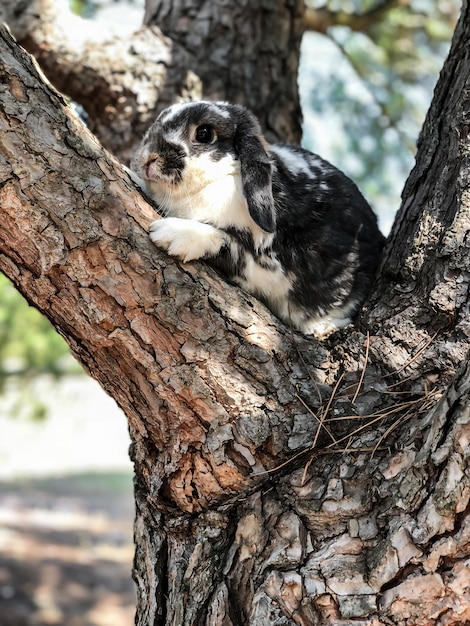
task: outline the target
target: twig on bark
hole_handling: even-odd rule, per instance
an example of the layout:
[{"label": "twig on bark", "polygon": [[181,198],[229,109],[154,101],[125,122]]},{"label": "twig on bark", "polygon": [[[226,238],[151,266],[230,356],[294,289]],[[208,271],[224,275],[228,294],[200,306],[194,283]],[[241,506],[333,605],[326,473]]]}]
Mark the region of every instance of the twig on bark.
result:
[{"label": "twig on bark", "polygon": [[370,343],[370,336],[369,331],[367,331],[366,338],[366,347],[364,361],[364,367],[363,367],[356,391],[352,399],[352,404],[354,404],[358,396],[364,379],[365,373],[367,367],[369,351]]}]

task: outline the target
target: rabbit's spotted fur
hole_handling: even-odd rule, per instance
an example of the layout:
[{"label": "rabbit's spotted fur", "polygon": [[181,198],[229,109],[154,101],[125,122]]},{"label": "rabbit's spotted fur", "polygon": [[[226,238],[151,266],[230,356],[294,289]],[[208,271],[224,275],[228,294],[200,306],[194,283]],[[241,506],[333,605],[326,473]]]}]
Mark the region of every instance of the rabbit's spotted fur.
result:
[{"label": "rabbit's spotted fur", "polygon": [[203,258],[218,268],[228,277],[263,301],[281,319],[304,333],[324,336],[349,323],[367,294],[378,263],[383,241],[374,213],[353,182],[336,168],[318,156],[298,147],[287,145],[267,145],[254,115],[242,106],[218,102],[195,102],[174,105],[164,110],[146,134],[137,152],[132,166],[159,207],[164,217],[150,224],[150,237],[155,244],[185,262]]}]

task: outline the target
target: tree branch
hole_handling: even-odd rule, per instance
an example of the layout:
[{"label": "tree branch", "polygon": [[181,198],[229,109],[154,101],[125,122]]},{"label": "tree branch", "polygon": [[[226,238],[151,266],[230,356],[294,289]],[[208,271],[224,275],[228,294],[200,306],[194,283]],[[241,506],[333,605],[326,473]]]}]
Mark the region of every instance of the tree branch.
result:
[{"label": "tree branch", "polygon": [[202,84],[196,73],[189,71],[191,57],[182,47],[166,38],[157,26],[142,28],[130,36],[121,36],[103,32],[103,25],[90,22],[72,14],[66,3],[56,0],[31,0],[20,4],[8,1],[0,5],[0,22],[5,21],[19,41],[36,59],[44,72],[58,90],[82,106],[87,114],[87,124],[103,145],[123,162],[128,164],[141,138],[158,113],[177,99],[197,99],[202,97]]},{"label": "tree branch", "polygon": [[[146,230],[154,215],[118,164],[72,114],[61,97],[43,81],[35,65],[2,28],[0,42],[0,266],[30,302],[43,311],[66,338],[78,359],[124,409],[130,425],[136,474],[136,576],[140,597],[137,624],[206,624],[264,626],[274,620],[287,624],[355,624],[358,619],[417,620],[424,610],[440,616],[450,605],[449,625],[468,617],[464,556],[469,552],[466,525],[469,494],[466,443],[468,439],[469,364],[464,367],[437,405],[435,400],[444,381],[462,360],[469,315],[461,285],[468,286],[466,247],[468,237],[464,127],[440,148],[433,144],[431,158],[413,183],[414,198],[422,198],[427,173],[436,181],[436,204],[425,204],[424,218],[411,202],[406,203],[389,245],[373,299],[360,324],[369,324],[370,338],[366,351],[365,335],[352,327],[322,343],[290,332],[258,303],[201,264],[179,265],[151,246]],[[453,195],[445,229],[434,239],[441,188]],[[448,108],[440,128],[463,120],[464,108]],[[441,302],[447,292],[453,316],[438,307],[437,320],[428,314],[435,302]],[[462,79],[452,72],[451,89],[461,88],[465,68],[460,68]],[[430,395],[431,375],[438,378],[437,389]],[[465,32],[462,25],[454,44],[460,46]],[[426,588],[422,603],[413,591]],[[436,262],[421,263],[425,251]],[[398,289],[390,277],[400,272]]]},{"label": "tree branch", "polygon": [[[309,397],[310,381],[306,372],[290,368],[297,348],[304,350],[306,365],[320,369],[327,360],[328,349],[311,340],[295,336],[276,322],[261,304],[225,284],[214,272],[198,264],[179,267],[150,244],[146,230],[154,215],[115,160],[105,152],[52,88],[44,85],[34,64],[14,43],[3,28],[0,66],[3,86],[0,99],[2,137],[0,166],[1,184],[0,267],[30,302],[46,314],[90,373],[114,396],[127,415],[136,442],[134,455],[152,464],[142,468],[150,493],[156,495],[165,480],[168,500],[186,510],[198,510],[219,498],[251,487],[246,477],[279,463],[308,441],[312,433],[311,417],[295,397],[299,389]],[[332,378],[327,366],[324,379]]]},{"label": "tree branch", "polygon": [[375,5],[373,8],[364,13],[353,13],[342,11],[332,11],[325,6],[320,8],[314,8],[307,5],[304,17],[304,27],[306,31],[312,31],[327,35],[329,28],[336,26],[348,26],[352,31],[359,32],[365,32],[378,23],[383,20],[385,15],[391,10],[399,6],[404,7],[409,6],[409,0],[383,0]]},{"label": "tree branch", "polygon": [[[36,69],[3,32],[2,70],[5,87],[0,97],[3,112],[2,167],[2,269],[66,337],[75,354],[116,398],[128,416],[138,447],[143,444],[153,467],[142,468],[148,485],[169,481],[165,489],[170,501],[187,510],[200,510],[221,497],[254,488],[266,471],[282,464],[311,443],[319,426],[312,416],[327,401],[339,370],[344,372],[343,386],[355,385],[360,375],[357,366],[363,356],[365,335],[346,331],[323,343],[291,333],[269,315],[263,306],[234,288],[228,289],[215,273],[197,264],[180,268],[150,246],[145,230],[151,214],[116,163],[101,148],[50,87],[43,89]],[[438,345],[441,355],[468,347],[459,330],[466,322],[464,301],[456,301],[460,317],[454,336],[451,329],[431,326],[435,339],[432,346],[426,343],[432,334],[421,324],[410,326],[412,309],[404,316],[399,301],[388,294],[375,299],[375,308],[363,319],[372,320],[367,385],[379,379],[384,370],[416,378],[415,392],[428,385],[423,377]],[[401,325],[378,322],[382,309],[389,320],[392,307],[400,309]],[[374,394],[366,387],[357,401],[367,405]],[[420,253],[422,243],[418,239],[409,244],[410,255]],[[443,272],[439,262],[433,293]],[[447,376],[453,366],[443,360]],[[327,385],[318,399],[318,385]],[[352,414],[346,400],[343,414]],[[381,281],[387,275],[385,261]],[[459,236],[454,243],[464,245]],[[25,75],[18,64],[28,69]]]}]

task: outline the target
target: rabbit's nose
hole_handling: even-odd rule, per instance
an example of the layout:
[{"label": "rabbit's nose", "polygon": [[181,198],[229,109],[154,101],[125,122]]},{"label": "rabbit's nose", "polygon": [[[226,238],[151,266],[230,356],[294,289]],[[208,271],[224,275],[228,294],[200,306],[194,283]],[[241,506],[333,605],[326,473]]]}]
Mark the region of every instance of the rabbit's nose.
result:
[{"label": "rabbit's nose", "polygon": [[145,175],[149,179],[153,179],[161,173],[161,169],[163,165],[163,158],[158,154],[153,153],[148,156],[144,164]]}]

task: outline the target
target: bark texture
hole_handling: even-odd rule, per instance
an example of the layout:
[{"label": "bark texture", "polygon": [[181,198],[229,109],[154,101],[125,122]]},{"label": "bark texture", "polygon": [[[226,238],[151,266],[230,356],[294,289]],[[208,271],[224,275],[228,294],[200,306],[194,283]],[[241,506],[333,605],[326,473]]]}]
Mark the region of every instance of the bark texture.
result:
[{"label": "bark texture", "polygon": [[403,190],[403,202],[392,229],[367,320],[369,327],[375,328],[379,325],[386,340],[376,347],[383,353],[402,351],[401,360],[406,361],[410,356],[410,348],[415,349],[417,340],[424,343],[433,337],[431,350],[425,350],[404,373],[409,376],[415,370],[422,376],[425,371],[432,378],[438,377],[443,382],[454,374],[455,364],[464,360],[468,347],[470,332],[468,308],[470,265],[470,191],[469,187],[470,165],[469,159],[470,87],[470,35],[468,6],[465,2],[454,36],[452,46],[435,91],[434,99],[419,140],[417,162]]},{"label": "bark texture", "polygon": [[20,3],[13,0],[1,0],[0,5],[0,21],[5,21],[18,41],[36,58],[45,74],[58,89],[83,107],[88,116],[87,123],[102,144],[123,162],[128,164],[143,134],[162,109],[179,99],[197,99],[202,97],[201,84],[197,75],[189,71],[189,56],[183,49],[163,35],[157,26],[140,29],[130,37],[114,36],[100,25],[86,21],[72,14],[65,3],[60,0],[30,0]]},{"label": "bark texture", "polygon": [[[462,625],[470,621],[468,442],[470,438],[470,373],[463,354],[469,345],[468,195],[469,179],[466,96],[470,83],[467,55],[470,21],[466,4],[450,57],[441,78],[422,139],[417,165],[407,189],[413,189],[413,203],[406,201],[392,236],[370,305],[357,325],[322,342],[290,332],[258,303],[201,264],[179,265],[151,246],[145,230],[154,213],[136,191],[116,161],[106,153],[50,86],[44,85],[33,63],[2,29],[0,41],[0,267],[34,305],[44,312],[68,341],[75,355],[123,408],[129,420],[136,474],[135,577],[139,593],[137,625],[213,626],[435,624]],[[453,315],[435,320],[431,304],[446,297]],[[433,227],[433,217],[445,215],[445,230]]]},{"label": "bark texture", "polygon": [[243,104],[255,112],[260,119],[269,141],[300,142],[300,109],[297,85],[300,43],[303,32],[304,0],[230,0],[216,4],[210,0],[196,0],[189,3],[182,0],[147,0],[144,23],[148,25],[158,25],[166,35],[189,53],[190,67],[201,79],[203,95],[213,100],[225,99],[231,102]]}]

